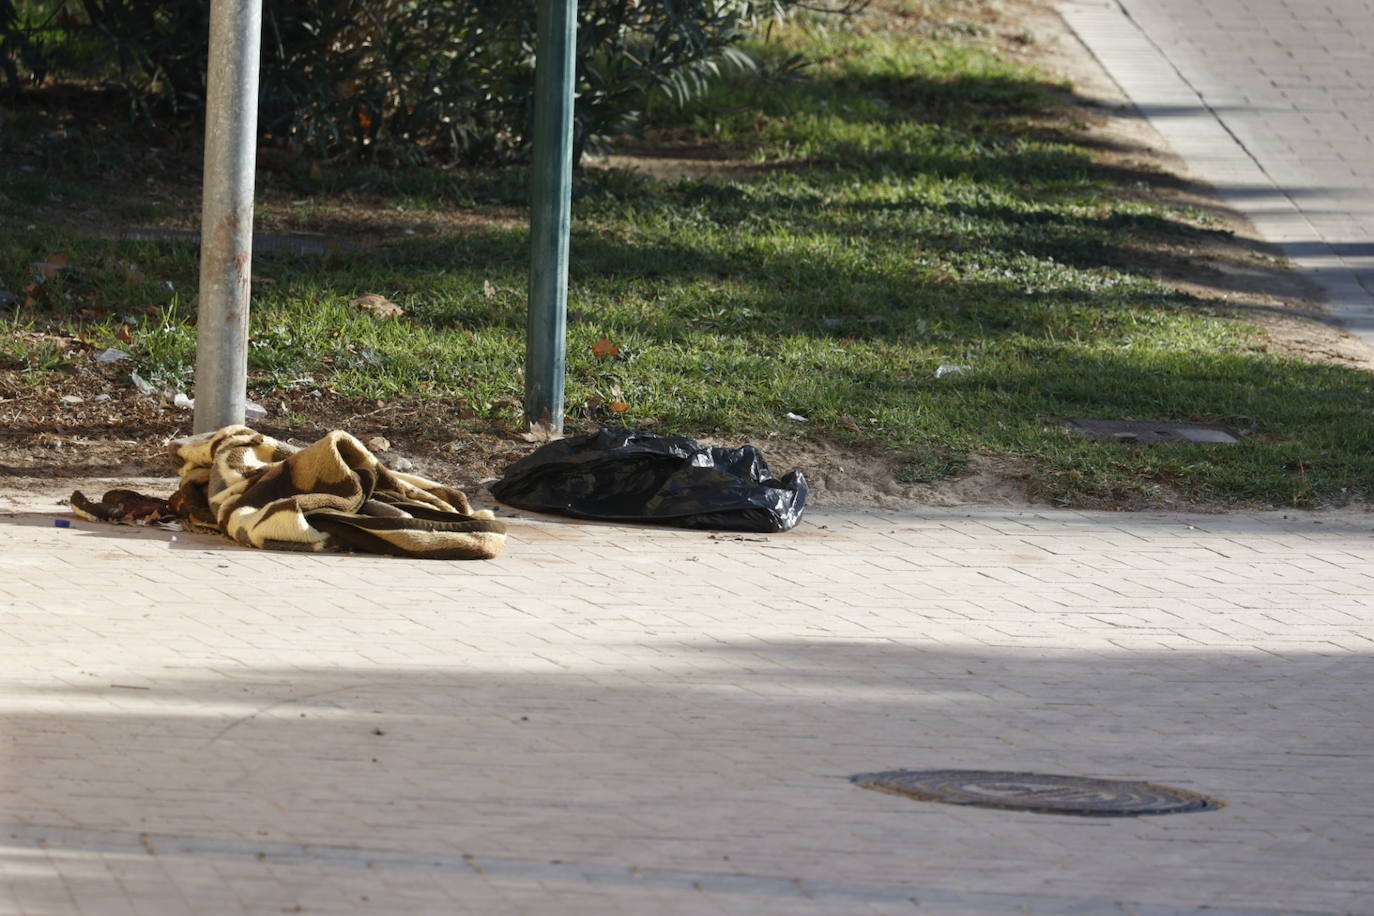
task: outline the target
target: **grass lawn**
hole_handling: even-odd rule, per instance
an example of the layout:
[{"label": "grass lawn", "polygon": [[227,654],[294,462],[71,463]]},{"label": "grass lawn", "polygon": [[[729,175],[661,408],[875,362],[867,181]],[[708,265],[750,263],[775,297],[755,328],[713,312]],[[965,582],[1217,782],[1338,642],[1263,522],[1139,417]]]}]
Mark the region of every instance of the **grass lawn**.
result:
[{"label": "grass lawn", "polygon": [[[1037,498],[1071,505],[1250,504],[1313,506],[1366,497],[1374,465],[1374,378],[1365,370],[1288,356],[1229,302],[1184,293],[1160,279],[1159,252],[1194,249],[1229,236],[1205,211],[1161,200],[1141,188],[1164,177],[1125,167],[1095,150],[1061,82],[1025,64],[999,30],[991,5],[902,3],[893,0],[854,23],[805,19],[772,30],[754,49],[769,66],[736,78],[685,110],[658,105],[643,146],[729,157],[729,164],[703,177],[660,179],[614,169],[585,168],[577,178],[566,390],[570,429],[614,423],[741,441],[773,434],[896,454],[900,484],[959,476],[980,456],[1014,460]],[[461,173],[295,164],[266,176],[259,228],[343,236],[348,243],[323,255],[257,254],[250,367],[254,397],[271,407],[277,428],[317,426],[329,403],[423,403],[430,431],[481,434],[518,427],[525,310],[525,175],[519,168]],[[10,145],[0,183],[0,288],[10,292],[0,343],[3,395],[12,411],[106,390],[122,402],[135,398],[128,374],[185,391],[193,381],[196,250],[184,243],[119,241],[108,230],[119,225],[195,225],[195,177],[166,166],[198,160],[125,139],[99,144],[43,140],[52,115],[19,110],[10,118],[31,140]],[[1246,434],[1239,446],[1106,444],[1067,430],[1066,417],[1221,422]],[[363,292],[385,295],[406,313],[387,320],[348,304]],[[133,359],[98,365],[90,356],[113,346]],[[4,436],[35,435],[40,421],[18,422]],[[795,54],[810,64],[798,78],[785,64]]]}]

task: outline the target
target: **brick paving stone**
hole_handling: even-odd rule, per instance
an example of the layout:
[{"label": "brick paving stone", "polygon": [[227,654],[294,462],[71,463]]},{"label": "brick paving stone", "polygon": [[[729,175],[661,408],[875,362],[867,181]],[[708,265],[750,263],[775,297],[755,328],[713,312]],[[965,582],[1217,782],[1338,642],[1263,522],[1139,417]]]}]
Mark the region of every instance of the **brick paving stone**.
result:
[{"label": "brick paving stone", "polygon": [[[572,524],[515,514],[509,555],[479,565],[254,552],[199,536],[76,523],[61,531],[41,512],[0,518],[0,911],[20,913],[290,912],[769,913],[1008,912],[1359,913],[1374,893],[1368,865],[1374,834],[1362,812],[1374,801],[1374,714],[1362,700],[1374,683],[1374,603],[1369,596],[1374,524],[1363,514],[1184,516],[975,509],[905,512],[815,510],[797,531],[750,543],[693,532]],[[1202,815],[1100,821],[924,804],[854,788],[849,774],[901,767],[1011,769],[1153,780],[1222,796],[1230,807]]]},{"label": "brick paving stone", "polygon": [[1374,135],[1370,116],[1374,98],[1374,4],[1367,0],[1240,0],[1224,3],[1189,0],[1060,0],[1057,8],[1107,71],[1199,178],[1216,186],[1223,199],[1250,217],[1263,238],[1280,245],[1299,266],[1326,288],[1331,310],[1365,341],[1374,343]]}]

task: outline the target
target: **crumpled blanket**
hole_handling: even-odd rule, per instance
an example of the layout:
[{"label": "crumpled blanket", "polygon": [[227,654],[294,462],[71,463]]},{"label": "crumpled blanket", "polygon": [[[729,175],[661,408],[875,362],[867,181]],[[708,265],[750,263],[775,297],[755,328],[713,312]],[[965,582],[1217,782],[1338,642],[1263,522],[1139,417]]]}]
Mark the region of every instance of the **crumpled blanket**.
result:
[{"label": "crumpled blanket", "polygon": [[504,548],[506,527],[487,510],[473,511],[464,493],[431,480],[385,468],[356,437],[337,429],[304,449],[277,441],[245,426],[238,425],[169,442],[171,458],[180,465],[181,486],[169,502],[194,528],[218,530],[244,546],[307,551],[350,550],[431,559],[487,559],[497,557]]}]

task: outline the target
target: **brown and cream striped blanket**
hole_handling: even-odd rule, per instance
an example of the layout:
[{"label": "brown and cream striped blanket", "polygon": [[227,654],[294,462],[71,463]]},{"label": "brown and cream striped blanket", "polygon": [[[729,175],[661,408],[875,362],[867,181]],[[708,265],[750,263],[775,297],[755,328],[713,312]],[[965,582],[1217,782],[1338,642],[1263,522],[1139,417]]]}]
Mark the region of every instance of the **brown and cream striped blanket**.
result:
[{"label": "brown and cream striped blanket", "polygon": [[497,557],[504,548],[506,527],[487,510],[473,511],[464,493],[415,475],[396,472],[384,467],[355,436],[336,430],[308,447],[299,448],[272,439],[245,426],[229,426],[213,432],[171,441],[171,458],[180,465],[181,486],[170,503],[193,527],[219,530],[245,546],[309,551],[350,550],[432,559],[484,559]]}]

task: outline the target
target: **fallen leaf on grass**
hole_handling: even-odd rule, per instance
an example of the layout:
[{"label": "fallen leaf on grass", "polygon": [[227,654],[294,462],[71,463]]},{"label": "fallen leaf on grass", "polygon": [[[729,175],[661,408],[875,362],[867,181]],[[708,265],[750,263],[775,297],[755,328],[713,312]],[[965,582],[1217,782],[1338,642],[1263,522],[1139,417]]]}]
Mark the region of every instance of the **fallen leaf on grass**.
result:
[{"label": "fallen leaf on grass", "polygon": [[621,413],[625,412],[629,410],[629,406],[626,402],[618,400],[614,400],[607,405],[608,409],[614,412]]},{"label": "fallen leaf on grass", "polygon": [[604,359],[617,357],[620,353],[620,349],[619,345],[613,343],[604,333],[600,340],[591,346],[591,351],[594,356],[599,359]]},{"label": "fallen leaf on grass", "polygon": [[404,314],[404,310],[383,296],[372,293],[368,293],[351,300],[349,304],[382,317],[397,317]]},{"label": "fallen leaf on grass", "polygon": [[842,413],[838,415],[838,421],[842,427],[851,431],[856,432],[861,431],[859,425],[850,417],[846,414]]},{"label": "fallen leaf on grass", "polygon": [[52,279],[63,269],[70,265],[70,256],[63,254],[50,255],[46,260],[29,263],[29,268],[34,274],[44,280]]},{"label": "fallen leaf on grass", "polygon": [[116,333],[116,338],[122,342],[127,344],[132,343],[133,339],[132,328],[127,324],[123,324]]}]

